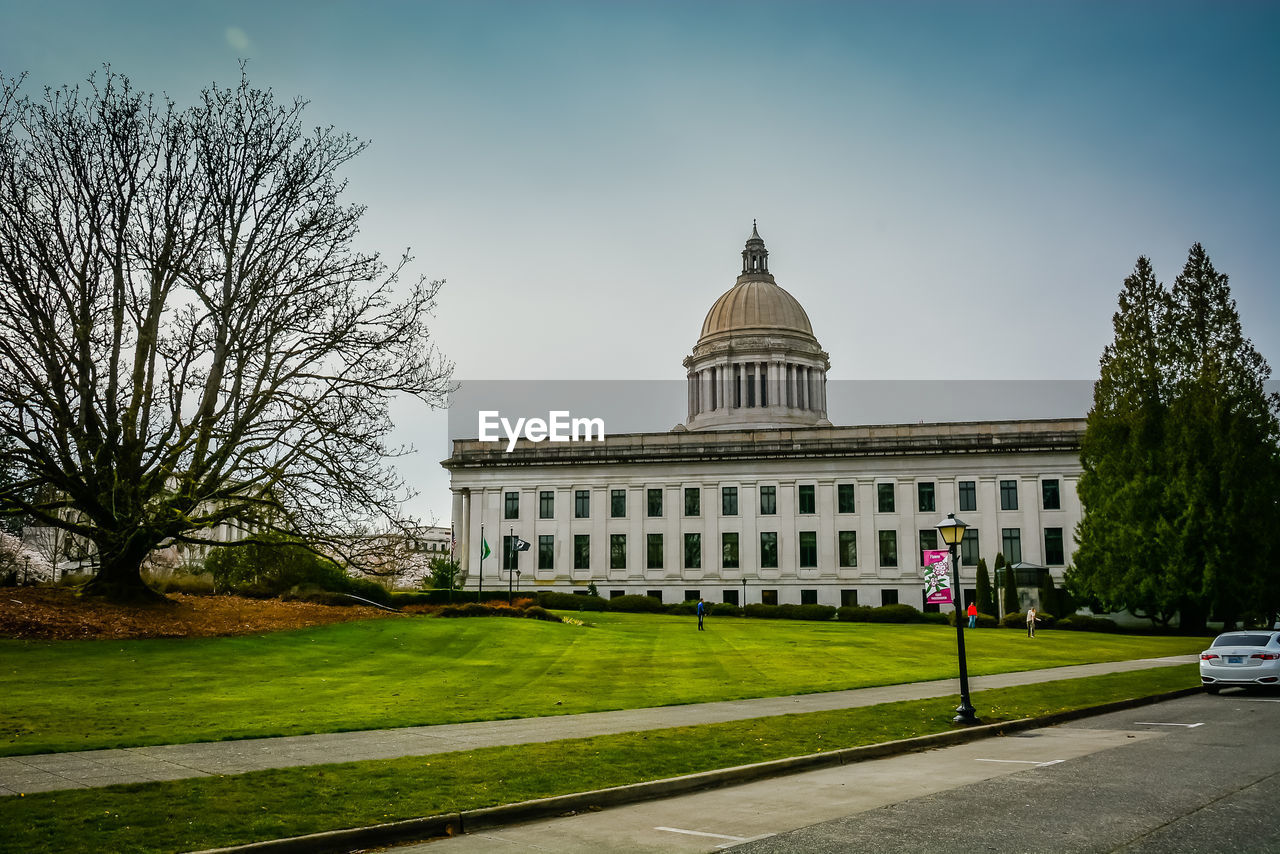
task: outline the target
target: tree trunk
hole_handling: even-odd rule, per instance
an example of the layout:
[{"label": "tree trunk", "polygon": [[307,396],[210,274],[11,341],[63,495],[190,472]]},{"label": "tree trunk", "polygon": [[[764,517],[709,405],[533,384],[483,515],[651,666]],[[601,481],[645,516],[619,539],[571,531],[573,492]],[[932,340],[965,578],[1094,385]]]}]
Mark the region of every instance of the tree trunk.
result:
[{"label": "tree trunk", "polygon": [[141,564],[150,551],[131,548],[116,550],[105,549],[99,544],[99,569],[94,577],[80,588],[78,595],[88,597],[101,597],[113,602],[143,604],[150,603],[170,604],[171,600],[149,587],[141,577]]}]

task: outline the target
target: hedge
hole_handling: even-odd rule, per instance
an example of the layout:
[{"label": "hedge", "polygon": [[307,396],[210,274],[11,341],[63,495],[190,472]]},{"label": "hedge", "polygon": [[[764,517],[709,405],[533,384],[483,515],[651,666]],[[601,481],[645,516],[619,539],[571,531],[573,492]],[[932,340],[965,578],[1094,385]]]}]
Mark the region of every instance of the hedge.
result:
[{"label": "hedge", "polygon": [[607,610],[611,611],[637,613],[662,613],[666,609],[658,599],[652,597],[639,595],[625,595],[607,600]]},{"label": "hedge", "polygon": [[[1026,629],[1026,611],[1008,613],[1001,619],[1001,625],[1006,628],[1021,629]],[[1056,622],[1056,618],[1047,612],[1037,612],[1037,629],[1053,628]]]},{"label": "hedge", "polygon": [[[997,628],[1000,624],[998,618],[993,615],[982,613],[977,614],[976,628]],[[946,620],[948,625],[955,626],[955,621],[954,616],[956,612],[952,611],[946,614]],[[966,614],[964,617],[964,625],[968,626],[968,618]]]},{"label": "hedge", "polygon": [[1113,620],[1084,614],[1074,614],[1057,622],[1055,628],[1067,630],[1102,632],[1117,632],[1120,628]]},{"label": "hedge", "polygon": [[541,607],[554,610],[577,611],[607,611],[608,604],[606,600],[598,596],[550,591],[542,591],[537,594],[537,601]]}]

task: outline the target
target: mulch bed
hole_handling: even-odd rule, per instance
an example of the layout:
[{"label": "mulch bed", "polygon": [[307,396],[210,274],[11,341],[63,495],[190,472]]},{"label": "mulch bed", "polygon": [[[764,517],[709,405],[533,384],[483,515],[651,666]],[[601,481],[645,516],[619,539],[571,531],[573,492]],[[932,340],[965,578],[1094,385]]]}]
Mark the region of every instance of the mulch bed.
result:
[{"label": "mulch bed", "polygon": [[357,620],[397,617],[401,615],[366,606],[329,606],[306,602],[250,599],[236,596],[202,596],[167,594],[173,605],[118,605],[94,599],[81,599],[67,588],[21,588],[0,588],[0,637],[28,639],[106,639],[180,637],[206,637],[255,634]]}]

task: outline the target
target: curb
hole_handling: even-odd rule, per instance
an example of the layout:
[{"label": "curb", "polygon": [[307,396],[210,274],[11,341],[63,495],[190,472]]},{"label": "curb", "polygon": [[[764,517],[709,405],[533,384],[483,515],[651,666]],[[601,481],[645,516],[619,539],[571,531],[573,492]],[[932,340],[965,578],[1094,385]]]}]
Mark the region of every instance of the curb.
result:
[{"label": "curb", "polygon": [[352,828],[201,851],[194,854],[311,854],[349,852],[357,849],[420,841],[629,804],[796,773],[971,742],[1202,693],[1202,687],[1198,686],[1042,716],[977,726],[911,738],[703,772],[688,775],[516,803],[357,828]]}]

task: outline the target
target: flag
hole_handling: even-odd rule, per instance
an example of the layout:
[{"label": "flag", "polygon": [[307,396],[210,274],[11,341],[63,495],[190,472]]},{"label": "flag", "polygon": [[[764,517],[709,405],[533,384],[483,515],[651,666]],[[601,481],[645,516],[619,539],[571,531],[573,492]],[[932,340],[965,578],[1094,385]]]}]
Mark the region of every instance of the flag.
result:
[{"label": "flag", "polygon": [[483,560],[489,556],[491,552],[486,540],[482,534],[481,560]]},{"label": "flag", "polygon": [[517,537],[513,546],[513,550],[517,552],[529,550],[531,546],[529,542]]}]

